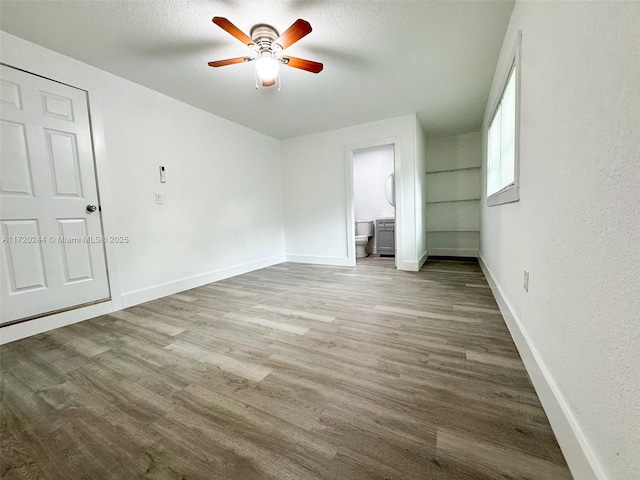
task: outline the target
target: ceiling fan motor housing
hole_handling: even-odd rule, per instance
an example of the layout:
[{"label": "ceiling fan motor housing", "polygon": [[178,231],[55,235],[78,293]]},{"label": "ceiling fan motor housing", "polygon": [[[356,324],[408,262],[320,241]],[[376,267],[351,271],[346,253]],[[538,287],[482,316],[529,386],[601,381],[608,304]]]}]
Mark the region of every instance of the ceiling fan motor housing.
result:
[{"label": "ceiling fan motor housing", "polygon": [[253,26],[250,32],[250,36],[258,48],[260,53],[267,52],[273,53],[275,46],[274,42],[279,36],[277,30],[272,26],[264,24],[260,24]]}]

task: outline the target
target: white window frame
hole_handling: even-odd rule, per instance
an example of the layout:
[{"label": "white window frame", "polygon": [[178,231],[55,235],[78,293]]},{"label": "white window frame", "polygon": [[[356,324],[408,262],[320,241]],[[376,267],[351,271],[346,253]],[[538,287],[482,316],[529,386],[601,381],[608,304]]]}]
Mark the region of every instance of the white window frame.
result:
[{"label": "white window frame", "polygon": [[491,125],[504,96],[505,90],[512,71],[514,71],[515,91],[515,120],[514,143],[514,182],[500,190],[492,194],[487,196],[487,205],[492,206],[519,201],[520,195],[520,153],[520,106],[521,62],[521,53],[522,31],[518,31],[515,43],[510,55],[508,63],[500,83],[499,95],[495,98],[487,124],[487,174],[486,187],[488,191],[489,176],[488,153],[489,141],[488,143],[489,129]]}]

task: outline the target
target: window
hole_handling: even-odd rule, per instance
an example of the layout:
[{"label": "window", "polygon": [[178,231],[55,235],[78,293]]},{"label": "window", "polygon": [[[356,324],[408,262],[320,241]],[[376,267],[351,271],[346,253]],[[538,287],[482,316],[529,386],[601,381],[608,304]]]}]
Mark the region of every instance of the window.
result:
[{"label": "window", "polygon": [[512,202],[519,200],[519,76],[519,56],[521,33],[519,32],[517,41],[511,56],[510,68],[507,73],[499,99],[493,111],[487,134],[488,141],[487,160],[487,202],[489,206]]}]

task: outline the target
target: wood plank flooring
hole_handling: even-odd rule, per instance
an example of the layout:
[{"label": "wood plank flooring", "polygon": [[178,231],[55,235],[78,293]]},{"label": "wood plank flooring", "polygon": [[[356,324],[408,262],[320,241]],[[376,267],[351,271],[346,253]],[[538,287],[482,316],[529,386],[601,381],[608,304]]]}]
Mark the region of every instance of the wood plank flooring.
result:
[{"label": "wood plank flooring", "polygon": [[4,479],[289,479],[378,480],[423,479],[567,479],[572,478],[487,284],[477,263],[430,261],[417,273],[395,271],[392,260],[366,259],[353,269],[285,263],[202,287],[6,345],[0,348],[2,388],[0,476]]}]

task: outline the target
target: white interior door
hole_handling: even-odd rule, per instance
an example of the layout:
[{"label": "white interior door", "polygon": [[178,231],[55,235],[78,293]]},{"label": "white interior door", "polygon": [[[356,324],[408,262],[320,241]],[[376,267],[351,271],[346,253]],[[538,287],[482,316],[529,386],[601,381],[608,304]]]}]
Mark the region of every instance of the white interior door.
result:
[{"label": "white interior door", "polygon": [[1,93],[0,158],[0,221],[2,234],[0,285],[1,290],[0,323],[6,323],[110,298],[99,208],[91,212],[92,206],[99,206],[86,92],[6,66],[0,66]]}]

